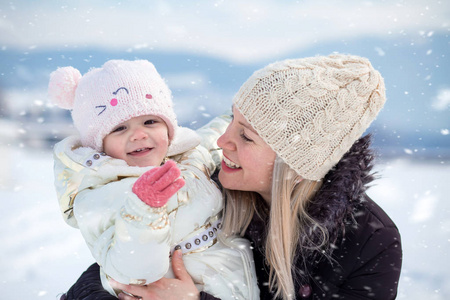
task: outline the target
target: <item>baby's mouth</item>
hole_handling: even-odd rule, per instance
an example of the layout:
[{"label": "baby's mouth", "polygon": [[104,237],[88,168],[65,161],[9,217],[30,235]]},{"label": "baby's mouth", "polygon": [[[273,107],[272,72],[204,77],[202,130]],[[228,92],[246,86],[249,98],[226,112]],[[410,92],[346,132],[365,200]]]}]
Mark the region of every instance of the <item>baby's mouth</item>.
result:
[{"label": "baby's mouth", "polygon": [[230,168],[235,169],[242,168],[239,165],[233,162],[224,156],[223,159],[224,162],[226,166]]},{"label": "baby's mouth", "polygon": [[143,147],[145,148],[140,148],[128,153],[129,154],[131,155],[144,153],[149,151],[153,148]]}]

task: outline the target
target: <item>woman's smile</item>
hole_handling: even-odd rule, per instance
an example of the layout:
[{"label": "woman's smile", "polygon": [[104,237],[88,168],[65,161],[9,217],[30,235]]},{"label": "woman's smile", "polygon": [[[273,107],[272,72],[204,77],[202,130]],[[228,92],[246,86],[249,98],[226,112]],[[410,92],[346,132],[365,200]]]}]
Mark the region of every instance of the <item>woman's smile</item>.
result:
[{"label": "woman's smile", "polygon": [[231,170],[241,169],[241,167],[240,166],[229,159],[224,155],[222,165],[222,167],[225,167],[225,172],[226,171],[227,171],[226,169],[233,169]]}]

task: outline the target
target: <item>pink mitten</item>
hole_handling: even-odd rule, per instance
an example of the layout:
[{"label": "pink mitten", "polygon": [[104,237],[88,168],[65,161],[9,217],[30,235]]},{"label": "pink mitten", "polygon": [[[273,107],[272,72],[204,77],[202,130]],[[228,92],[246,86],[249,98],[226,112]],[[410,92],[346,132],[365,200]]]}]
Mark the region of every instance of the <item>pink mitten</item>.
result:
[{"label": "pink mitten", "polygon": [[185,183],[184,179],[180,178],[179,177],[181,173],[175,162],[168,160],[163,166],[154,168],[142,174],[134,184],[132,190],[142,201],[152,207],[161,207],[165,205],[172,195],[174,195]]}]

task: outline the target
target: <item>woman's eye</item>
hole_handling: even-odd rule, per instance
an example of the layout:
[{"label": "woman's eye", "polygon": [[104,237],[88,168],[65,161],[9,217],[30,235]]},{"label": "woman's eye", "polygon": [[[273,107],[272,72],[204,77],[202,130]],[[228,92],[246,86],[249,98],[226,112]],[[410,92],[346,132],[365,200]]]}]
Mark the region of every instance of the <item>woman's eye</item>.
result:
[{"label": "woman's eye", "polygon": [[247,142],[253,142],[253,140],[247,137],[243,131],[240,135],[243,140]]},{"label": "woman's eye", "polygon": [[126,127],[124,126],[120,126],[114,129],[113,130],[112,132],[118,132],[126,129]]}]

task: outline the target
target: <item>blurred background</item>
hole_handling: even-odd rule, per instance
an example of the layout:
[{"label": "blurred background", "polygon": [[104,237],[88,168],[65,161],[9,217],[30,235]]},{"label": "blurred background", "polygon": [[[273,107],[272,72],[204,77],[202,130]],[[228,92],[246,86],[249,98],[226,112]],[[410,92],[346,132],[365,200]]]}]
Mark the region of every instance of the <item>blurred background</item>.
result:
[{"label": "blurred background", "polygon": [[379,154],[377,170],[381,178],[368,192],[388,213],[399,227],[403,239],[404,259],[398,299],[450,299],[450,206],[448,202],[450,166],[450,2],[434,0],[387,1],[306,1],[251,0],[247,1],[106,1],[49,1],[14,0],[0,2],[0,205],[0,233],[4,240],[0,248],[0,283],[3,299],[57,299],[93,261],[80,233],[63,223],[53,186],[52,149],[54,143],[75,132],[69,112],[53,106],[47,99],[47,86],[50,73],[59,67],[73,66],[83,74],[111,59],[146,59],[151,61],[166,80],[173,93],[176,112],[181,125],[196,129],[231,107],[231,99],[245,80],[256,70],[276,60],[343,52],[367,57],[385,78],[388,101],[379,116],[369,129],[374,135],[374,145]]}]

